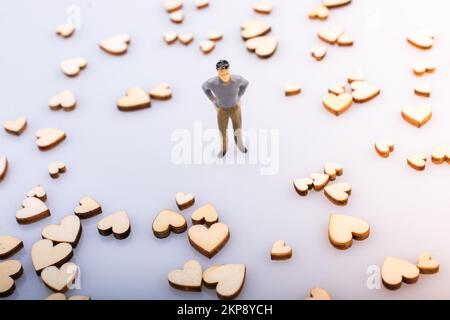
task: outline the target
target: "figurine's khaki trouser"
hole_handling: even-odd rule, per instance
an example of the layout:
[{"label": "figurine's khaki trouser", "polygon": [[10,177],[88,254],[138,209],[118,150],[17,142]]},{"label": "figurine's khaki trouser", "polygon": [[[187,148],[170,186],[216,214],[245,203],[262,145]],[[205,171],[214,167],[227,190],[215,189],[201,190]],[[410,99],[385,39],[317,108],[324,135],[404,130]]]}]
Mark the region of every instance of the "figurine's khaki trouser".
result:
[{"label": "figurine's khaki trouser", "polygon": [[229,108],[224,109],[216,107],[217,111],[218,124],[219,128],[222,138],[222,150],[227,150],[227,136],[226,132],[228,125],[229,120],[231,117],[233,127],[235,140],[239,148],[243,148],[242,135],[241,131],[242,123],[241,114],[240,101],[235,107]]}]

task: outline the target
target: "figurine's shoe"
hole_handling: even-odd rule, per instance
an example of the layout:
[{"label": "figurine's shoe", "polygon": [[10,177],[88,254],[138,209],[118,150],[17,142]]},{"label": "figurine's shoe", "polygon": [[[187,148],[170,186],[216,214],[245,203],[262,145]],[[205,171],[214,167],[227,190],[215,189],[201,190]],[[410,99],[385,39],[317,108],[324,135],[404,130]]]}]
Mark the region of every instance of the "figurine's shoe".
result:
[{"label": "figurine's shoe", "polygon": [[248,150],[243,144],[238,142],[237,136],[234,136],[234,139],[235,143],[240,151],[243,153],[247,153],[248,151]]},{"label": "figurine's shoe", "polygon": [[218,155],[219,158],[223,158],[226,154],[227,152],[226,148],[225,150],[221,150]]}]

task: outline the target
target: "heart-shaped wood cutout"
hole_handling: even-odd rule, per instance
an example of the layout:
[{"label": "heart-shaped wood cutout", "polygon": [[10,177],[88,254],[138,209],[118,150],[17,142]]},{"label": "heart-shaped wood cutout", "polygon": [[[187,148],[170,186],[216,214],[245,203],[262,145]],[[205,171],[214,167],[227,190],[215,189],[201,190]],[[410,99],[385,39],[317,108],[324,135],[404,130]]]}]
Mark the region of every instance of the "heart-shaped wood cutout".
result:
[{"label": "heart-shaped wood cutout", "polygon": [[325,42],[329,44],[335,44],[340,36],[344,33],[344,31],[342,27],[338,26],[331,26],[333,27],[329,27],[321,29],[317,34],[320,39]]},{"label": "heart-shaped wood cutout", "polygon": [[365,75],[360,72],[354,72],[356,73],[352,73],[347,76],[347,80],[349,84],[352,84],[353,82],[360,81],[364,81],[365,79]]},{"label": "heart-shaped wood cutout", "polygon": [[324,164],[324,173],[328,175],[329,175],[331,181],[334,181],[336,178],[336,176],[341,176],[343,173],[343,167],[342,165],[338,163],[329,162]]},{"label": "heart-shaped wood cutout", "polygon": [[432,61],[428,59],[418,59],[414,64],[412,68],[413,72],[416,76],[421,76],[425,74],[426,73],[432,73],[435,71],[436,67],[436,66],[433,61]]},{"label": "heart-shaped wood cutout", "polygon": [[6,157],[4,156],[0,156],[0,182],[5,178],[8,170],[8,161]]},{"label": "heart-shaped wood cutout", "polygon": [[175,197],[176,203],[179,209],[182,210],[186,209],[192,206],[195,202],[195,196],[192,194],[187,194],[183,192],[177,192]]},{"label": "heart-shaped wood cutout", "polygon": [[34,197],[39,199],[43,201],[45,201],[47,200],[47,196],[46,192],[42,186],[38,185],[27,193],[27,197]]},{"label": "heart-shaped wood cutout", "polygon": [[150,90],[150,97],[157,100],[167,100],[171,98],[172,97],[172,93],[170,84],[166,83],[162,83],[160,84],[159,84]]},{"label": "heart-shaped wood cutout", "polygon": [[426,124],[430,119],[432,116],[432,109],[430,105],[420,105],[418,106],[404,106],[401,111],[401,114],[404,120],[405,120],[409,123],[419,128]]},{"label": "heart-shaped wood cutout", "polygon": [[80,199],[79,204],[74,210],[74,214],[80,218],[81,219],[87,219],[102,213],[102,209],[100,205],[96,200],[91,197],[84,197]]},{"label": "heart-shaped wood cutout", "polygon": [[179,24],[183,22],[184,20],[184,14],[183,10],[177,10],[179,11],[175,11],[169,14],[169,19],[173,22]]},{"label": "heart-shaped wood cutout", "polygon": [[327,49],[325,47],[319,46],[315,46],[311,48],[310,52],[312,57],[318,61],[321,61],[325,57],[327,53]]},{"label": "heart-shaped wood cutout", "polygon": [[334,85],[333,85],[328,88],[328,92],[337,95],[339,95],[345,92],[345,85],[341,83],[339,83]]},{"label": "heart-shaped wood cutout", "polygon": [[208,288],[215,288],[217,294],[219,298],[224,299],[232,299],[238,296],[242,289],[245,281],[246,270],[246,266],[243,264],[227,264],[223,265],[215,265],[207,269],[203,273],[203,280],[205,284]]},{"label": "heart-shaped wood cutout", "polygon": [[433,35],[428,33],[419,32],[417,33],[413,33],[407,36],[407,41],[411,44],[418,48],[423,49],[431,49],[434,43],[434,37]]},{"label": "heart-shaped wood cutout", "polygon": [[209,1],[207,0],[196,0],[195,3],[197,9],[203,9],[209,6]]},{"label": "heart-shaped wood cutout", "polygon": [[412,155],[407,157],[407,164],[414,169],[419,171],[423,171],[424,170],[426,166],[427,156],[426,154],[418,154],[416,155]]},{"label": "heart-shaped wood cutout", "polygon": [[338,47],[339,46],[352,46],[354,42],[353,38],[350,34],[346,33],[342,33],[337,40]]},{"label": "heart-shaped wood cutout", "polygon": [[310,175],[310,177],[313,181],[313,186],[315,191],[321,191],[327,185],[330,180],[330,176],[326,174],[320,173],[314,173]]},{"label": "heart-shaped wood cutout", "polygon": [[202,283],[202,268],[199,262],[195,260],[188,260],[184,265],[182,270],[173,270],[168,274],[168,278],[169,284],[173,287],[177,289],[188,291],[200,291]]},{"label": "heart-shaped wood cutout", "polygon": [[41,278],[45,285],[50,289],[56,292],[66,292],[75,282],[78,276],[79,272],[79,267],[75,264],[70,262],[66,263],[59,268],[52,266],[45,268],[41,273]]},{"label": "heart-shaped wood cutout", "polygon": [[266,34],[271,31],[271,27],[268,23],[256,20],[245,20],[241,25],[241,35],[244,40],[247,40],[251,38],[262,36]]},{"label": "heart-shaped wood cutout", "polygon": [[394,151],[394,143],[389,141],[379,141],[375,143],[375,149],[378,154],[382,157],[385,158],[389,157],[390,153]]},{"label": "heart-shaped wood cutout", "polygon": [[325,6],[322,4],[318,4],[320,5],[316,5],[310,12],[309,10],[308,17],[311,19],[316,19],[325,20],[328,18],[329,14],[329,9]]},{"label": "heart-shaped wood cutout", "polygon": [[59,162],[53,162],[48,165],[48,169],[49,175],[53,178],[58,178],[60,174],[61,173],[65,173],[66,171],[66,167],[65,163]]},{"label": "heart-shaped wood cutout", "polygon": [[19,239],[15,237],[11,236],[0,236],[0,259],[6,259],[12,256],[23,248],[23,242]]},{"label": "heart-shaped wood cutout", "polygon": [[330,93],[328,93],[323,99],[323,104],[326,109],[330,112],[337,116],[348,110],[353,103],[353,100],[351,95],[347,93],[344,93],[337,95]]},{"label": "heart-shaped wood cutout", "polygon": [[164,7],[166,11],[170,13],[171,12],[176,11],[182,8],[183,6],[183,5],[182,1],[178,0],[165,0],[164,3]]},{"label": "heart-shaped wood cutout", "polygon": [[436,164],[441,164],[445,162],[448,162],[446,163],[450,164],[450,145],[440,145],[442,146],[438,146],[432,153],[432,162]]},{"label": "heart-shaped wood cutout", "polygon": [[345,215],[341,215],[331,214],[329,221],[328,234],[331,244],[338,249],[344,250],[350,248],[352,245],[352,240],[363,240],[369,237],[370,229],[369,224],[365,221],[361,219],[350,216]]},{"label": "heart-shaped wood cutout", "polygon": [[230,235],[228,225],[219,222],[212,225],[208,228],[203,225],[195,225],[190,228],[188,232],[188,236],[190,244],[201,253],[210,259],[214,256],[224,247],[228,240]]},{"label": "heart-shaped wood cutout", "polygon": [[188,32],[186,33],[182,33],[178,35],[178,39],[182,44],[187,45],[188,45],[193,42],[194,38],[194,34],[192,32]]},{"label": "heart-shaped wood cutout", "polygon": [[370,83],[366,82],[358,82],[358,86],[354,89],[352,93],[353,101],[357,103],[361,103],[366,102],[371,100],[375,97],[380,94],[380,89],[374,85]]},{"label": "heart-shaped wood cutout", "polygon": [[41,234],[43,239],[48,239],[56,243],[68,243],[75,248],[77,245],[80,238],[82,232],[82,228],[80,220],[77,216],[73,215],[68,215],[62,219],[60,225],[53,224],[47,226],[43,229]]},{"label": "heart-shaped wood cutout", "polygon": [[100,234],[104,236],[109,236],[107,235],[113,234],[116,239],[122,240],[128,237],[131,231],[131,227],[130,222],[128,215],[125,211],[119,211],[104,218],[97,224],[97,228]]},{"label": "heart-shaped wood cutout", "polygon": [[133,111],[142,109],[150,107],[151,103],[149,95],[141,88],[131,88],[127,90],[126,95],[122,97],[117,100],[117,106],[119,110],[124,111]]},{"label": "heart-shaped wood cutout", "polygon": [[80,71],[86,68],[87,64],[87,60],[83,58],[70,58],[72,59],[64,60],[60,65],[61,69],[66,76],[73,77],[79,75]]},{"label": "heart-shaped wood cutout", "polygon": [[40,129],[36,132],[37,142],[36,140],[37,145],[40,150],[46,150],[50,149],[54,147],[64,140],[66,136],[65,132],[61,130],[53,128],[42,128],[44,129]]},{"label": "heart-shaped wood cutout", "polygon": [[205,54],[207,54],[211,52],[215,47],[215,42],[210,40],[204,40],[199,43],[199,47],[201,51]]},{"label": "heart-shaped wood cutout", "polygon": [[270,14],[272,11],[273,6],[271,1],[265,0],[263,0],[253,4],[252,7],[255,12],[263,14]]},{"label": "heart-shaped wood cutout", "polygon": [[322,4],[329,8],[334,8],[347,5],[351,3],[351,0],[324,0]]},{"label": "heart-shaped wood cutout", "polygon": [[439,270],[440,264],[438,260],[432,259],[432,258],[431,254],[427,253],[422,253],[419,257],[417,261],[417,266],[422,274],[433,274],[438,272]]},{"label": "heart-shaped wood cutout", "polygon": [[208,40],[210,40],[216,42],[221,40],[223,36],[222,32],[219,32],[214,30],[210,30],[208,33]]},{"label": "heart-shaped wood cutout", "polygon": [[310,296],[304,300],[332,300],[332,298],[330,294],[325,290],[317,287],[310,290]]},{"label": "heart-shaped wood cutout", "polygon": [[72,296],[67,299],[66,295],[63,293],[54,293],[45,298],[45,300],[81,300],[83,301],[90,300],[92,299],[88,296],[86,296],[78,295]]},{"label": "heart-shaped wood cutout", "polygon": [[180,214],[176,212],[170,210],[161,210],[154,220],[152,227],[154,235],[158,238],[164,238],[168,237],[171,231],[175,233],[181,233],[185,231],[187,227],[186,219]]},{"label": "heart-shaped wood cutout", "polygon": [[44,239],[35,243],[32,248],[32,261],[35,269],[38,275],[40,274],[42,270],[50,266],[56,265],[55,266],[59,267],[70,260],[73,254],[73,250],[71,245],[67,243],[60,243],[54,246],[51,240]]},{"label": "heart-shaped wood cutout", "polygon": [[199,208],[194,211],[191,217],[193,225],[194,224],[205,224],[208,226],[210,226],[218,221],[219,219],[217,211],[214,206],[210,204],[207,204]]},{"label": "heart-shaped wood cutout", "polygon": [[246,42],[246,46],[248,50],[255,53],[258,57],[263,58],[268,58],[272,56],[275,52],[277,48],[278,44],[278,42],[276,38],[272,36],[260,36],[258,37],[252,38],[247,40]]},{"label": "heart-shaped wood cutout", "polygon": [[430,84],[426,83],[422,83],[414,86],[414,93],[419,96],[424,97],[430,97],[432,89]]},{"label": "heart-shaped wood cutout", "polygon": [[16,213],[16,219],[19,224],[28,224],[36,222],[50,216],[50,211],[43,201],[37,198],[33,197],[27,197],[22,203],[22,209],[19,209]]},{"label": "heart-shaped wood cutout", "polygon": [[73,35],[76,29],[74,25],[75,24],[69,23],[66,24],[57,26],[55,29],[56,34],[64,38],[67,38]]},{"label": "heart-shaped wood cutout", "polygon": [[350,184],[346,183],[335,183],[337,184],[328,185],[328,186],[324,188],[324,192],[327,198],[332,202],[337,205],[346,205],[352,189]]},{"label": "heart-shaped wood cutout", "polygon": [[10,120],[6,121],[3,125],[6,132],[16,135],[18,135],[22,134],[25,130],[27,126],[27,121],[24,117],[20,117],[14,120]]},{"label": "heart-shaped wood cutout", "polygon": [[294,188],[298,194],[302,196],[306,196],[308,192],[312,187],[313,183],[313,180],[310,178],[298,178],[300,179],[295,179],[293,183],[294,187]]},{"label": "heart-shaped wood cutout", "polygon": [[301,87],[299,83],[293,82],[287,82],[284,88],[285,96],[290,96],[297,95],[301,93]]},{"label": "heart-shaped wood cutout", "polygon": [[408,284],[414,283],[418,280],[420,271],[417,266],[407,261],[406,261],[391,257],[386,257],[383,264],[381,273],[382,277],[382,281],[386,288],[393,290],[400,289],[402,281]]},{"label": "heart-shaped wood cutout", "polygon": [[76,99],[73,93],[67,90],[56,95],[49,100],[48,104],[50,109],[54,110],[58,110],[62,109],[65,111],[70,111],[75,109],[76,105]]},{"label": "heart-shaped wood cutout", "polygon": [[0,297],[6,297],[12,294],[15,290],[15,280],[19,278],[23,274],[23,270],[22,266],[20,262],[16,260],[9,260],[4,262],[0,263]]},{"label": "heart-shaped wood cutout", "polygon": [[126,53],[128,49],[129,44],[131,40],[129,35],[127,34],[119,34],[112,36],[105,39],[100,43],[100,48],[106,52],[113,55],[121,55]]},{"label": "heart-shaped wood cutout", "polygon": [[282,240],[278,240],[273,244],[271,252],[271,259],[274,260],[286,260],[291,258],[292,256],[292,249],[291,247],[286,245],[286,243]]},{"label": "heart-shaped wood cutout", "polygon": [[164,33],[163,36],[164,41],[168,44],[173,44],[178,38],[178,33],[173,31],[168,31]]}]

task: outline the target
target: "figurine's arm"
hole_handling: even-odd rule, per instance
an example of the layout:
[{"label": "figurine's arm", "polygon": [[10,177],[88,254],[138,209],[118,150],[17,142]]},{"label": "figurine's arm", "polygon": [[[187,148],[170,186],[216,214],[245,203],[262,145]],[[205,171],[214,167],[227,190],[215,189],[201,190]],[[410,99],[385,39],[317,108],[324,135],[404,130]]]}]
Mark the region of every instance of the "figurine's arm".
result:
[{"label": "figurine's arm", "polygon": [[208,82],[204,82],[202,86],[202,89],[211,102],[216,103],[216,98],[212,91],[209,87]]},{"label": "figurine's arm", "polygon": [[242,81],[239,87],[239,89],[238,96],[241,97],[243,96],[248,86],[249,82],[249,81],[244,78],[242,78]]}]

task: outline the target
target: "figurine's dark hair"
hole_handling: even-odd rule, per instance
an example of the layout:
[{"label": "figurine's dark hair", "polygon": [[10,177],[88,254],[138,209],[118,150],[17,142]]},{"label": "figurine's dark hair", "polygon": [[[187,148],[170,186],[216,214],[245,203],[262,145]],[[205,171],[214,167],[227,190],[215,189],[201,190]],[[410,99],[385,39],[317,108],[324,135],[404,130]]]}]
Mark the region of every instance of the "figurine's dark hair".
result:
[{"label": "figurine's dark hair", "polygon": [[226,69],[230,68],[228,67],[230,66],[228,61],[224,60],[221,60],[217,62],[216,66],[216,70]]}]

